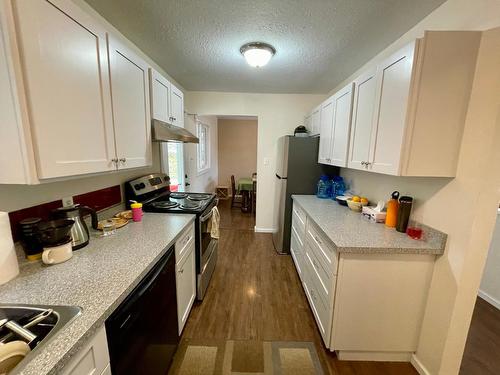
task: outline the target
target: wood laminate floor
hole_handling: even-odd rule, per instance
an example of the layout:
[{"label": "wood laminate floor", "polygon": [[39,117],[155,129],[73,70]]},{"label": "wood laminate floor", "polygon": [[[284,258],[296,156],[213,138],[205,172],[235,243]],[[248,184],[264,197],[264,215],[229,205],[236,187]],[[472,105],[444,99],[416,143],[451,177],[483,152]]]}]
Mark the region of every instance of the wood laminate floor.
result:
[{"label": "wood laminate floor", "polygon": [[230,209],[228,201],[221,201],[219,207],[221,214],[221,225],[218,263],[203,303],[196,302],[183,332],[183,338],[211,340],[307,341],[314,343],[326,373],[351,375],[366,374],[395,375],[418,374],[409,363],[338,361],[335,355],[325,349],[290,256],[280,256],[274,251],[271,234],[254,233],[255,220],[253,214],[244,214],[238,209]]},{"label": "wood laminate floor", "polygon": [[500,311],[490,304],[479,297],[478,296],[476,303],[467,340],[461,366],[460,375],[473,375],[477,374],[486,375],[496,375],[500,374],[500,357],[497,352],[500,347]]}]

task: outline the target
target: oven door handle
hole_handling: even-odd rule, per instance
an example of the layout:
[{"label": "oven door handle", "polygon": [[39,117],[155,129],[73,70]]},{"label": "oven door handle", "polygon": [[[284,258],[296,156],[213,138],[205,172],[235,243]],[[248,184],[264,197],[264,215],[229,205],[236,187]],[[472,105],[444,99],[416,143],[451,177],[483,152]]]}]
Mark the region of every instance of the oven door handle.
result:
[{"label": "oven door handle", "polygon": [[213,214],[213,212],[211,209],[210,212],[204,216],[200,217],[200,222],[204,222],[210,218]]}]

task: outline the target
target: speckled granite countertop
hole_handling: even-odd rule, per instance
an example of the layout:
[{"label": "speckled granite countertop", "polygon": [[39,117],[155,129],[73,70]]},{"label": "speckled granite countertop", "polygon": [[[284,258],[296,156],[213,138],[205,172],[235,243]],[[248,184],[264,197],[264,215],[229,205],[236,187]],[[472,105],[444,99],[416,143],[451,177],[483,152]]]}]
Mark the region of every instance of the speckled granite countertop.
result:
[{"label": "speckled granite countertop", "polygon": [[340,253],[382,253],[389,254],[393,253],[410,254],[433,254],[438,255],[443,254],[446,242],[447,235],[430,227],[422,225],[424,236],[424,240],[413,240],[405,234],[399,232],[382,224],[370,222],[359,213],[352,211],[348,207],[339,205],[336,201],[325,199],[320,199],[312,195],[292,195],[294,203],[298,203],[334,244]]},{"label": "speckled granite countertop", "polygon": [[76,305],[82,307],[82,313],[55,335],[53,339],[43,346],[19,373],[25,375],[57,374],[71,358],[104,323],[107,318],[174,242],[183,229],[196,217],[188,214],[165,214],[145,213],[141,223],[132,222],[123,228],[117,230],[116,234],[105,238],[93,236],[88,246],[75,252],[72,258],[66,262],[51,266],[45,266],[40,262],[26,263],[22,266],[18,277],[0,287],[0,302],[5,303],[47,304],[56,305]]}]

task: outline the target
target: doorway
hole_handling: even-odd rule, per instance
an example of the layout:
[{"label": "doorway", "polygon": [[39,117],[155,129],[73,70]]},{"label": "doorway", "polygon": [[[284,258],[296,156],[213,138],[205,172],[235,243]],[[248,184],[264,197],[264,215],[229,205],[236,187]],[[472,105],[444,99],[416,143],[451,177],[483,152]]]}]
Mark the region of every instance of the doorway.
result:
[{"label": "doorway", "polygon": [[220,191],[225,189],[230,200],[232,209],[239,209],[245,214],[256,214],[256,200],[257,192],[256,186],[258,178],[257,173],[257,145],[258,119],[254,116],[218,116],[218,189]]}]

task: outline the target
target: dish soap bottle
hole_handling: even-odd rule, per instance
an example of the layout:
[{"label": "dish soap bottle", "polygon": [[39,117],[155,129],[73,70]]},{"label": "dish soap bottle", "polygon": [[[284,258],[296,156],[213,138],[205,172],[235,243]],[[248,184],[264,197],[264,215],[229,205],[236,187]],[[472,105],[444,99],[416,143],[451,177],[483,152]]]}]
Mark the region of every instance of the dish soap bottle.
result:
[{"label": "dish soap bottle", "polygon": [[394,191],[391,195],[391,199],[387,202],[387,212],[386,216],[385,225],[392,228],[396,227],[399,205],[399,201],[398,201],[400,193],[398,191]]}]

